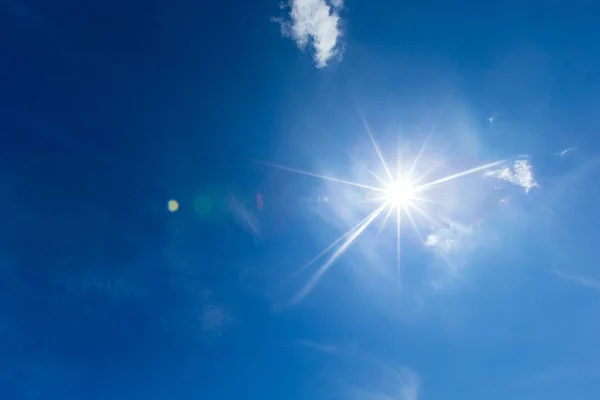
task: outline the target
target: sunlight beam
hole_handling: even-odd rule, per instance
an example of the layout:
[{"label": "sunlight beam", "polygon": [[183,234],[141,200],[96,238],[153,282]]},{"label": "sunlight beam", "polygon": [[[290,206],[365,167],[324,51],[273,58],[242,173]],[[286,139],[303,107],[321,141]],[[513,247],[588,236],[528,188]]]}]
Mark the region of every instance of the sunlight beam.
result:
[{"label": "sunlight beam", "polygon": [[441,225],[437,222],[430,216],[424,211],[419,207],[413,203],[411,203],[407,204],[423,216],[428,220],[435,226],[440,229]]},{"label": "sunlight beam", "polygon": [[386,163],[384,158],[366,121],[362,113],[359,109],[358,112],[369,137],[377,154],[379,159],[385,170],[387,175],[391,182],[395,181],[391,172]]},{"label": "sunlight beam", "polygon": [[397,166],[396,170],[397,174],[395,181],[395,182],[399,182],[402,178],[402,160],[401,147],[399,143],[398,142],[397,148],[398,146],[397,153],[397,158],[396,163],[397,161]]},{"label": "sunlight beam", "polygon": [[420,149],[411,166],[411,167],[408,172],[407,177],[410,180],[415,169],[429,140],[432,134],[432,130],[427,136],[424,141],[420,148]]},{"label": "sunlight beam", "polygon": [[346,232],[341,236],[335,240],[326,248],[317,255],[312,259],[301,267],[295,272],[294,272],[292,276],[296,277],[306,269],[317,261],[338,244],[354,232],[359,228],[370,218],[372,214],[370,214]]},{"label": "sunlight beam", "polygon": [[385,180],[378,175],[370,169],[364,165],[360,163],[358,165],[367,171],[377,180],[382,184],[387,187],[391,186],[390,185],[390,183],[385,181]]},{"label": "sunlight beam", "polygon": [[[427,145],[437,126],[444,113],[446,107],[444,105],[434,122],[429,132],[420,148],[420,149],[407,175],[407,179],[412,180],[412,174],[414,170],[418,164],[426,146]],[[413,184],[420,180],[423,176],[420,177],[420,178],[413,180]]]},{"label": "sunlight beam", "polygon": [[415,184],[415,185],[420,181],[421,181],[427,176],[434,172],[441,166],[446,162],[447,158],[444,158],[436,163],[424,173],[422,174],[418,177],[412,180],[413,184]]},{"label": "sunlight beam", "polygon": [[292,300],[292,304],[296,304],[300,301],[313,290],[315,286],[332,265],[360,235],[382,211],[386,205],[384,204],[371,213],[367,218],[357,225],[356,229],[338,249],[334,253],[325,264],[318,269],[310,280],[296,296]]},{"label": "sunlight beam", "polygon": [[401,207],[396,207],[397,212],[396,215],[396,274],[397,282],[399,289],[401,286],[401,280],[400,259],[400,251],[401,253],[400,245],[401,223]]},{"label": "sunlight beam", "polygon": [[392,212],[393,212],[393,207],[389,206],[388,205],[388,210],[382,224],[380,225],[376,238],[378,240],[390,217]]},{"label": "sunlight beam", "polygon": [[480,171],[494,167],[505,163],[505,160],[501,160],[495,162],[472,168],[468,170],[448,176],[420,186],[415,189],[417,191],[423,191],[453,180],[458,178],[472,174]]},{"label": "sunlight beam", "polygon": [[404,206],[404,210],[409,220],[409,221],[417,234],[422,244],[425,243],[425,242],[422,235],[421,235],[420,231],[413,218],[408,207],[409,206]]},{"label": "sunlight beam", "polygon": [[418,196],[412,196],[413,201],[414,200],[419,200],[417,201],[433,204],[437,205],[448,208],[450,206],[446,203],[441,202],[427,198]]},{"label": "sunlight beam", "polygon": [[385,192],[385,189],[350,181],[310,172],[297,169],[273,163],[256,160],[253,160],[255,163],[283,170],[313,177],[334,182],[352,186],[360,188],[374,191],[379,192]]}]

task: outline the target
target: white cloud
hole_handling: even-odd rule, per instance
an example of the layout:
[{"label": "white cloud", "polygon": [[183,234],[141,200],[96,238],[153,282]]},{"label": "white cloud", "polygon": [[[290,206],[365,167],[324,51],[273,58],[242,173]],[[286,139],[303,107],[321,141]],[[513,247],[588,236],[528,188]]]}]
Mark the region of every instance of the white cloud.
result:
[{"label": "white cloud", "polygon": [[592,278],[581,276],[576,275],[568,274],[559,270],[554,270],[552,273],[557,277],[563,280],[567,281],[599,291],[600,291],[600,281]]},{"label": "white cloud", "polygon": [[283,34],[292,38],[301,49],[304,49],[307,45],[311,45],[315,50],[314,58],[318,68],[325,67],[330,59],[338,53],[339,49],[339,39],[341,35],[341,31],[339,26],[340,20],[339,11],[343,4],[343,0],[291,0],[290,7],[291,8],[289,18],[277,20],[281,25]]},{"label": "white cloud", "polygon": [[527,193],[534,187],[538,188],[540,187],[534,176],[531,163],[526,159],[518,159],[511,166],[507,166],[503,168],[486,172],[485,175],[508,181],[512,184],[523,187]]}]

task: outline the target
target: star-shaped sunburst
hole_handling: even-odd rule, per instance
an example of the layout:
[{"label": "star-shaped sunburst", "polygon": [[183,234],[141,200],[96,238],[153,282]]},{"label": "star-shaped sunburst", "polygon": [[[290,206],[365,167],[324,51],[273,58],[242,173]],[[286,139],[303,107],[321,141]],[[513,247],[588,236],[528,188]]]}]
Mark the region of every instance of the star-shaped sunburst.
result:
[{"label": "star-shaped sunburst", "polygon": [[375,186],[298,169],[278,164],[258,161],[258,163],[271,167],[361,189],[366,191],[365,199],[375,206],[369,215],[342,235],[306,264],[300,268],[299,273],[316,262],[328,253],[332,252],[327,261],[320,266],[307,283],[294,297],[292,303],[297,303],[309,294],[334,263],[377,218],[383,215],[384,218],[379,230],[379,235],[393,214],[395,215],[396,241],[396,274],[399,285],[401,280],[400,258],[401,250],[400,242],[402,218],[406,217],[423,243],[425,243],[413,216],[413,212],[419,214],[435,226],[441,226],[421,207],[422,203],[437,203],[428,197],[426,192],[440,185],[464,176],[472,174],[504,164],[505,160],[485,164],[424,183],[422,181],[443,163],[437,163],[424,173],[417,177],[413,176],[429,139],[433,133],[433,129],[427,136],[407,172],[403,174],[399,155],[395,169],[395,176],[385,159],[371,131],[363,117],[365,128],[385,174],[381,177],[370,169],[363,167],[376,179],[379,184]]}]

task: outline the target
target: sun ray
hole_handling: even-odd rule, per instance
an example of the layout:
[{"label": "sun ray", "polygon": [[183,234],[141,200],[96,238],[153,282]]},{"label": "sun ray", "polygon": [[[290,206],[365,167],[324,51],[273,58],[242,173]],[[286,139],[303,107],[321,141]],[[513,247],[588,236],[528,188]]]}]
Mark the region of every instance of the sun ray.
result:
[{"label": "sun ray", "polygon": [[455,179],[475,173],[480,171],[494,167],[499,165],[505,163],[505,159],[491,163],[472,168],[468,170],[451,175],[428,183],[424,184],[420,186],[415,189],[417,191],[424,191],[444,183],[451,181]]},{"label": "sun ray", "polygon": [[315,273],[309,281],[297,295],[293,298],[292,303],[295,304],[302,300],[307,295],[312,291],[314,287],[333,264],[361,234],[381,212],[387,205],[383,204],[357,225],[351,235],[346,240],[334,253],[325,264],[322,265]]},{"label": "sun ray", "polygon": [[341,236],[335,240],[328,246],[322,251],[305,264],[291,275],[295,277],[301,274],[304,270],[312,265],[332,249],[339,243],[350,235],[371,217],[372,213],[368,215],[361,221],[348,230]]},{"label": "sun ray", "polygon": [[366,120],[360,110],[358,112],[369,137],[373,146],[384,169],[390,181],[394,181],[393,175],[388,167],[382,154],[368,125]]},{"label": "sun ray", "polygon": [[256,160],[253,161],[257,163],[274,168],[283,170],[313,177],[334,182],[348,185],[360,188],[374,191],[379,192],[385,192],[385,189],[350,181],[315,173],[310,172],[273,163]]},{"label": "sun ray", "polygon": [[377,180],[386,187],[390,187],[390,183],[386,181],[370,169],[363,164],[359,164],[360,166],[368,172]]},{"label": "sun ray", "polygon": [[411,214],[408,206],[404,206],[404,210],[409,220],[409,221],[417,234],[421,242],[421,243],[425,243],[425,242],[421,233]]},{"label": "sun ray", "polygon": [[355,231],[360,225],[366,221],[369,217],[367,217],[358,223],[358,224],[351,228],[342,235],[335,240],[328,246],[322,251],[301,267],[297,271],[292,274],[293,277],[300,275],[304,270],[312,265],[322,257],[343,240]]},{"label": "sun ray", "polygon": [[418,163],[428,143],[445,111],[445,105],[441,110],[434,122],[431,128],[419,150],[407,175],[407,179],[411,180],[414,184],[415,182],[420,179],[412,180],[412,174]]},{"label": "sun ray", "polygon": [[385,217],[384,218],[383,222],[380,226],[377,234],[376,239],[380,239],[379,238],[389,219],[393,211],[393,207],[389,206],[388,205],[388,210]]},{"label": "sun ray", "polygon": [[395,181],[395,182],[399,182],[401,180],[402,176],[402,160],[401,147],[398,143],[397,157],[397,161],[396,159],[397,164],[397,168],[396,169],[397,175]]},{"label": "sun ray", "polygon": [[429,140],[431,135],[432,135],[432,132],[430,132],[425,139],[418,152],[407,174],[407,179],[411,180],[412,179],[412,175],[420,159]]},{"label": "sun ray", "polygon": [[378,204],[382,201],[383,197],[384,196],[377,197],[373,197],[369,198],[368,195],[366,198],[355,202],[353,204],[357,205],[368,204]]},{"label": "sun ray", "polygon": [[399,289],[401,286],[401,280],[400,259],[400,250],[401,252],[400,245],[401,223],[401,207],[396,207],[396,262],[396,274],[397,282]]},{"label": "sun ray", "polygon": [[440,160],[437,162],[430,168],[425,172],[416,178],[412,180],[412,183],[416,185],[419,181],[421,181],[427,176],[431,174],[446,162],[447,158],[443,158],[445,159]]},{"label": "sun ray", "polygon": [[415,200],[422,202],[433,204],[445,207],[449,207],[450,206],[446,203],[441,202],[424,197],[416,196],[412,196],[412,199]]},{"label": "sun ray", "polygon": [[407,204],[420,214],[433,224],[435,226],[440,229],[441,225],[437,222],[430,216],[424,211],[419,207],[413,203],[411,203]]}]

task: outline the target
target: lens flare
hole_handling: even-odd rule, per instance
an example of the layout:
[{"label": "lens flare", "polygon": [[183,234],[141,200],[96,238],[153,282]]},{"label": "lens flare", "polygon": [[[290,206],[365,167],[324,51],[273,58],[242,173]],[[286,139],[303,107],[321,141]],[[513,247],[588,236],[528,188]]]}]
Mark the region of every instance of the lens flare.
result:
[{"label": "lens flare", "polygon": [[176,212],[179,208],[179,204],[177,200],[171,199],[170,201],[169,199],[167,206],[169,211],[173,213],[174,212]]}]

